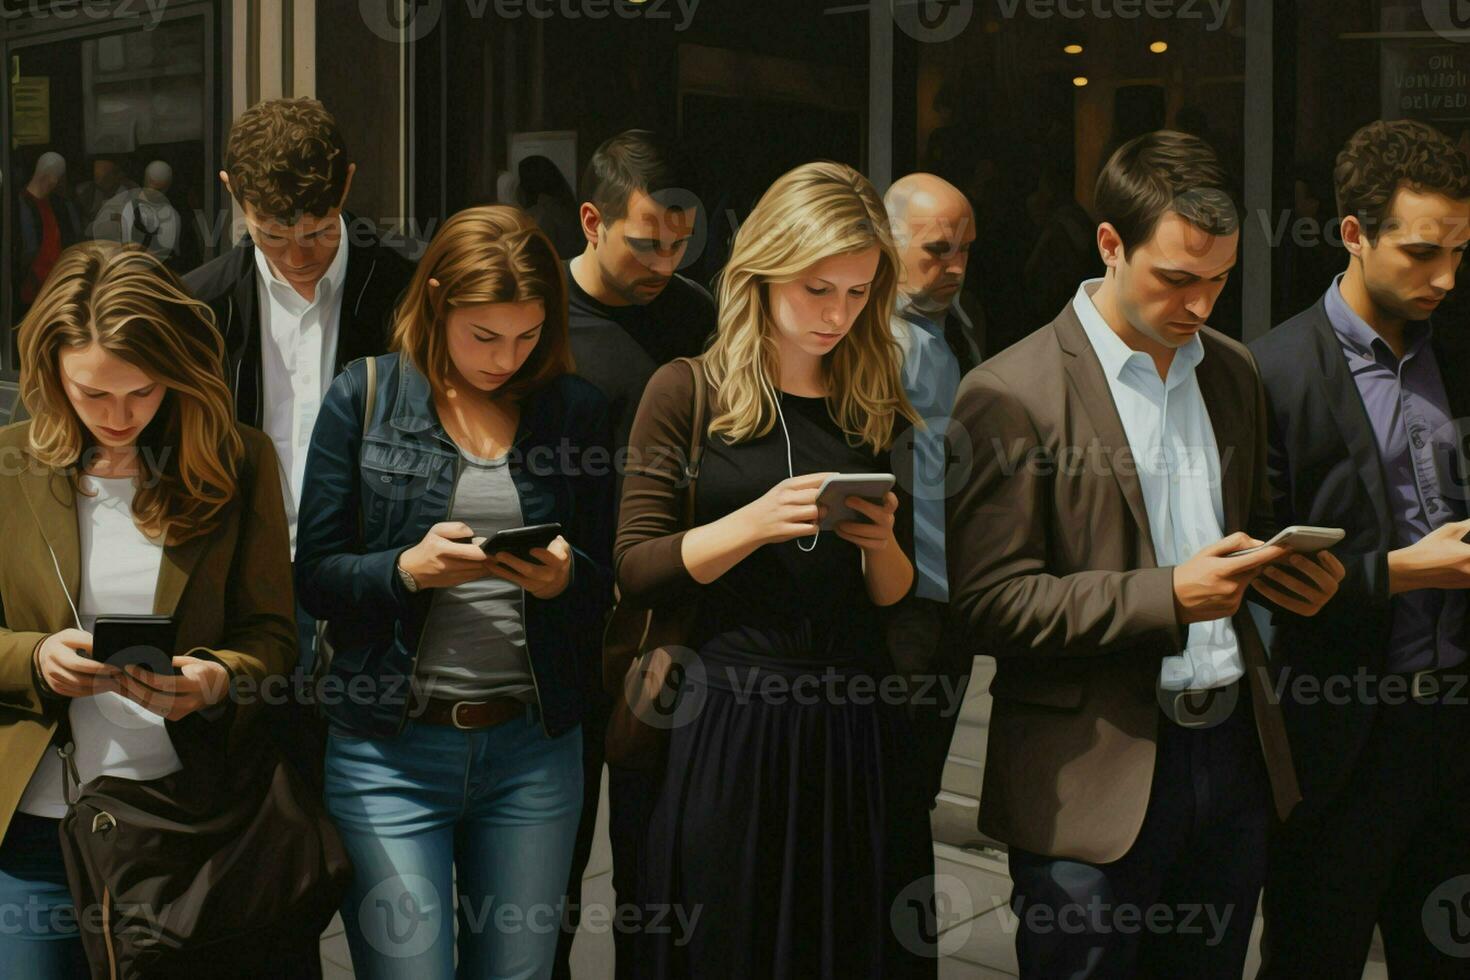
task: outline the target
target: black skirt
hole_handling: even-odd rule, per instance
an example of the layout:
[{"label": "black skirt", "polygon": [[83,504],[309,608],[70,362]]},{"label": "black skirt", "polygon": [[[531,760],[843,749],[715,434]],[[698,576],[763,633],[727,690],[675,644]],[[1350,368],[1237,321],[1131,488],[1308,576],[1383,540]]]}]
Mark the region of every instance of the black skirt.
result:
[{"label": "black skirt", "polygon": [[933,910],[933,861],[927,809],[909,755],[913,745],[903,704],[879,694],[883,672],[871,663],[807,663],[705,646],[686,679],[681,701],[675,719],[690,719],[671,730],[668,764],[642,853],[638,896],[646,911],[638,941],[638,976],[650,980],[686,977],[797,980],[936,976],[934,938],[922,915]]}]

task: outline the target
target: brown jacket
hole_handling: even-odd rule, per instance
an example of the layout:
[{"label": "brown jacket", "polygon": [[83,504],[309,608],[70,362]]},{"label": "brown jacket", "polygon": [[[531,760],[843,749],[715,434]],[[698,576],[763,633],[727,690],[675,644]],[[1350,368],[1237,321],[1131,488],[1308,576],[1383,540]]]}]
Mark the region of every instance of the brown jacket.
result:
[{"label": "brown jacket", "polygon": [[[975,653],[995,656],[996,668],[979,828],[1000,841],[1037,853],[1101,863],[1123,857],[1136,839],[1149,798],[1161,712],[1155,688],[1161,659],[1182,651],[1184,632],[1175,619],[1172,568],[1158,568],[1141,487],[1107,378],[1070,304],[1058,319],[968,374],[960,386],[953,417],[973,453],[970,472],[947,503],[948,565],[952,612]],[[1196,373],[1215,433],[1221,460],[1225,530],[1262,529],[1269,523],[1264,395],[1255,365],[1244,346],[1206,327],[1201,336],[1206,353]],[[1234,619],[1277,810],[1284,819],[1300,796],[1281,716],[1264,683],[1265,652],[1244,605]]]},{"label": "brown jacket", "polygon": [[[265,676],[289,672],[298,654],[288,534],[276,456],[270,440],[257,430],[240,426],[246,449],[237,500],[214,532],[165,548],[152,612],[176,616],[179,652],[212,657],[225,665],[233,678],[253,678],[256,692]],[[0,428],[0,540],[5,543],[0,565],[0,760],[0,840],[27,785],[49,745],[69,701],[41,691],[32,655],[45,636],[76,625],[52,557],[52,550],[74,601],[80,589],[79,539],[74,488],[66,475],[44,468],[25,452],[30,422]],[[256,711],[254,700],[227,701],[227,710],[215,721],[206,721],[197,713],[167,727],[187,765],[191,746],[227,733],[229,744],[238,746]]]}]

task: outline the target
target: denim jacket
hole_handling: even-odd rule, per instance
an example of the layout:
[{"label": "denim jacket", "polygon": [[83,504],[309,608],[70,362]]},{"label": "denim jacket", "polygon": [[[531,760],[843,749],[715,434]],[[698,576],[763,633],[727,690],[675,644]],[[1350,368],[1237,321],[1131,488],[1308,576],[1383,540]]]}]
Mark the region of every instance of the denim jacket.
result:
[{"label": "denim jacket", "polygon": [[[400,733],[410,716],[417,649],[434,590],[408,593],[395,569],[400,554],[420,541],[432,526],[449,519],[460,455],[439,420],[427,378],[399,354],[378,357],[375,408],[363,434],[366,361],[354,361],[335,379],[323,403],[310,443],[299,514],[296,577],[298,597],[309,614],[330,622],[334,651],[329,674],[322,682],[316,697],[330,724],[354,734],[378,737]],[[612,602],[613,478],[607,405],[601,393],[585,379],[564,374],[525,399],[509,463],[526,525],[558,521],[574,555],[570,583],[560,595],[546,601],[523,593],[526,642],[544,730],[552,738],[581,723],[587,678],[599,676],[603,624]]]}]

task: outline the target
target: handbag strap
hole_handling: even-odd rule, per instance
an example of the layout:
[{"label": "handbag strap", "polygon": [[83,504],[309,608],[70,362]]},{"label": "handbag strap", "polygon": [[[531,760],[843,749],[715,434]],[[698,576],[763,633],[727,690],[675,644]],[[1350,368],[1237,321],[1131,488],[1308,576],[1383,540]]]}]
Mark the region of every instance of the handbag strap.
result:
[{"label": "handbag strap", "polygon": [[[361,472],[362,447],[374,412],[377,389],[377,356],[370,355],[365,358],[366,386],[361,432],[359,443],[359,472]],[[365,544],[365,533],[363,507],[360,502],[358,509],[358,520],[359,542]]]},{"label": "handbag strap", "polygon": [[695,497],[707,421],[708,394],[702,363],[696,358],[685,357],[677,359],[687,364],[693,374],[693,408],[688,453],[684,469],[686,488],[684,523],[685,529],[693,527],[695,518]]}]

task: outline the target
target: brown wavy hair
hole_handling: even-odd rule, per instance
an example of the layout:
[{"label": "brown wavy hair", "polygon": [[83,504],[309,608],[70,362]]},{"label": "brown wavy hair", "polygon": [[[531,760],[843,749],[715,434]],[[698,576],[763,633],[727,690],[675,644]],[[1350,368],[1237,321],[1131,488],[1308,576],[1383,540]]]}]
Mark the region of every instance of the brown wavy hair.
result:
[{"label": "brown wavy hair", "polygon": [[[506,302],[543,301],[546,319],[535,348],[515,375],[493,393],[492,398],[519,401],[556,377],[575,370],[568,338],[567,290],[562,264],[549,240],[527,213],[515,207],[497,205],[470,208],[453,215],[440,227],[417,266],[414,277],[397,310],[390,349],[400,352],[440,390],[446,387],[451,367],[445,328],[449,311],[457,307]],[[438,279],[440,287],[431,291],[428,279]]]},{"label": "brown wavy hair", "polygon": [[1392,198],[1401,185],[1420,193],[1435,193],[1457,200],[1470,199],[1470,162],[1453,141],[1431,125],[1412,120],[1379,121],[1369,123],[1353,134],[1337,157],[1334,178],[1339,217],[1357,216],[1370,243],[1376,242],[1390,213]]},{"label": "brown wavy hair", "polygon": [[293,224],[306,214],[321,218],[341,203],[346,187],[349,162],[343,137],[332,114],[318,100],[307,98],[266,100],[247,109],[231,127],[225,152],[224,167],[230,179],[230,189],[240,204],[250,203],[261,215]]},{"label": "brown wavy hair", "polygon": [[31,417],[27,452],[42,465],[69,473],[75,486],[83,454],[96,443],[72,407],[62,384],[58,357],[63,349],[86,349],[95,344],[151,376],[167,390],[156,414],[136,440],[151,468],[139,478],[131,511],[144,532],[175,544],[212,531],[236,496],[244,451],[223,369],[224,347],[209,308],[188,295],[175,275],[140,245],[93,241],[71,246],[59,257],[42,291],[19,326],[20,394]]}]

